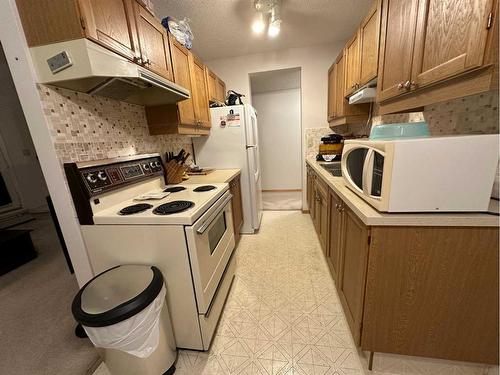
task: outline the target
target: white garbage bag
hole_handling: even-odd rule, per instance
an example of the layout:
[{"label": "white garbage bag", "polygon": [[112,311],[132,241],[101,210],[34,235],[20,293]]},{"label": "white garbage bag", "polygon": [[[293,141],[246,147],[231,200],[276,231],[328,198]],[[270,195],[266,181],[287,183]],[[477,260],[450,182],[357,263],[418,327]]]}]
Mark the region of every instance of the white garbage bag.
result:
[{"label": "white garbage bag", "polygon": [[102,327],[91,327],[83,326],[93,344],[97,347],[120,350],[141,358],[147,358],[155,351],[159,343],[159,322],[161,310],[165,305],[165,300],[166,290],[164,285],[158,296],[142,311],[128,319],[113,325]]}]

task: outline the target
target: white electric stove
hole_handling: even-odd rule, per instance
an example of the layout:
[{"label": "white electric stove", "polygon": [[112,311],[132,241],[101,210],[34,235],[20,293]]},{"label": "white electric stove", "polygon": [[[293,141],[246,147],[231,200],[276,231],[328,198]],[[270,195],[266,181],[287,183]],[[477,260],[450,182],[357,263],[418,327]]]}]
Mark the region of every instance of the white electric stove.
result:
[{"label": "white electric stove", "polygon": [[199,350],[208,350],[213,335],[234,277],[234,264],[233,255],[235,244],[233,228],[230,191],[227,184],[195,185],[165,185],[163,162],[158,153],[90,162],[65,164],[65,170],[92,268],[95,274],[120,264],[149,264],[157,266],[162,272],[166,281],[167,300],[178,347]]}]

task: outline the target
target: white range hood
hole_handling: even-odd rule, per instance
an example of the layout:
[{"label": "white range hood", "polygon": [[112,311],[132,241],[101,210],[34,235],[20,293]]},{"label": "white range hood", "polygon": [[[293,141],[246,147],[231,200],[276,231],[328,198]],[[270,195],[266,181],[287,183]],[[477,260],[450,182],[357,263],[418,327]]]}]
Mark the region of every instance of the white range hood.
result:
[{"label": "white range hood", "polygon": [[83,38],[74,40],[30,48],[34,66],[37,72],[39,83],[65,88],[72,90],[106,97],[135,104],[152,106],[166,104],[173,104],[190,97],[189,91],[138,65],[131,62],[125,58],[106,49],[87,39]]},{"label": "white range hood", "polygon": [[349,104],[358,104],[363,103],[374,102],[376,97],[376,88],[370,87],[361,90],[355,93],[351,96],[349,98]]}]

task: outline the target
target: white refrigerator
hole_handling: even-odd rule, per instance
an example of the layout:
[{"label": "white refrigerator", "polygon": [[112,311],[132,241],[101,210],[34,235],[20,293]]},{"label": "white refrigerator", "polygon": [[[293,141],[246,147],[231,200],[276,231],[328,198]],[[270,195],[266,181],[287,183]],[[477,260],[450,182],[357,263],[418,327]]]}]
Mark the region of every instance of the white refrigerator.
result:
[{"label": "white refrigerator", "polygon": [[196,163],[199,167],[222,169],[241,168],[241,186],[243,209],[243,225],[240,233],[251,234],[259,229],[262,216],[262,199],[261,176],[259,152],[257,120],[256,111],[251,105],[242,105],[211,108],[211,121],[212,125],[209,137],[193,138],[194,151]]}]

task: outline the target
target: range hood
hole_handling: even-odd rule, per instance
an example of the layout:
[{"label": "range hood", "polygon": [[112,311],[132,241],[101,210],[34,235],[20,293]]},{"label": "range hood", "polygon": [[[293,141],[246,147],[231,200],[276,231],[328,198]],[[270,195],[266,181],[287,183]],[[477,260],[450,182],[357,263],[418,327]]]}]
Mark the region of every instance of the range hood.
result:
[{"label": "range hood", "polygon": [[175,103],[189,98],[190,94],[188,90],[167,80],[162,77],[143,68],[87,39],[74,40],[29,48],[38,77],[39,83],[105,97],[130,103],[150,106]]},{"label": "range hood", "polygon": [[349,104],[358,104],[363,103],[374,102],[376,97],[376,88],[370,87],[361,90],[355,93],[351,96],[349,98]]}]

